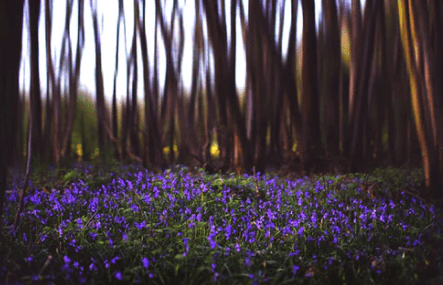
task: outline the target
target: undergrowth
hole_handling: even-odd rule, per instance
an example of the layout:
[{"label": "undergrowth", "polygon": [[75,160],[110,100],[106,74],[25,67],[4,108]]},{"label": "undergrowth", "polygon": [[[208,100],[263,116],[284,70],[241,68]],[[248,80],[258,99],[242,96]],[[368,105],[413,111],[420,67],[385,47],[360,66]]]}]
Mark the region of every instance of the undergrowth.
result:
[{"label": "undergrowth", "polygon": [[[442,237],[443,221],[440,209],[422,200],[418,194],[417,187],[423,179],[420,171],[407,172],[394,169],[377,170],[370,174],[354,174],[338,176],[324,175],[292,179],[268,175],[209,175],[201,171],[189,171],[185,167],[154,174],[135,166],[119,166],[100,168],[82,165],[72,170],[44,175],[33,175],[19,229],[15,232],[11,229],[18,199],[16,190],[8,191],[5,207],[3,237],[0,242],[0,280],[12,281],[24,284],[52,283],[57,284],[118,284],[129,283],[170,284],[368,284],[438,284],[443,281],[443,241]],[[20,186],[19,179],[14,179],[13,188]]]}]

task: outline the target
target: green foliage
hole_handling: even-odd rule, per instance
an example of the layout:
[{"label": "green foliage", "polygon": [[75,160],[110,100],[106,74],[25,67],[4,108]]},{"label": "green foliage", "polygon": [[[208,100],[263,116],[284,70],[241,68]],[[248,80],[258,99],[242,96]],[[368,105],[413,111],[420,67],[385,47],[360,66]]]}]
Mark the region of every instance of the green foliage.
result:
[{"label": "green foliage", "polygon": [[[98,133],[97,118],[96,107],[95,102],[91,95],[85,92],[80,92],[78,96],[72,134],[72,148],[75,153],[77,144],[82,144],[83,160],[89,160],[95,152],[95,150],[98,146]],[[85,142],[82,141],[81,134],[81,127],[82,123],[84,127]]]}]

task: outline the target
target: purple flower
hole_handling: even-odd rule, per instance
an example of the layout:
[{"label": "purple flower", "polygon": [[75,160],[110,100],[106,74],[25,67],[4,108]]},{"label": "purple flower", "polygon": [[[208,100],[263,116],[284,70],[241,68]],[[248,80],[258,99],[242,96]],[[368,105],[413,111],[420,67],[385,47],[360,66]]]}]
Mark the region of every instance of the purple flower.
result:
[{"label": "purple flower", "polygon": [[293,270],[293,275],[295,275],[299,269],[300,267],[296,265],[294,265],[292,266]]},{"label": "purple flower", "polygon": [[89,267],[89,270],[92,271],[97,271],[97,268],[94,263],[91,263]]},{"label": "purple flower", "polygon": [[97,235],[97,234],[93,232],[90,232],[89,234],[92,238],[94,241],[96,237]]},{"label": "purple flower", "polygon": [[244,262],[245,266],[250,267],[252,264],[251,259],[249,257],[245,257]]},{"label": "purple flower", "polygon": [[148,258],[144,257],[142,260],[143,267],[147,269],[148,268],[150,263]]},{"label": "purple flower", "polygon": [[83,228],[82,223],[82,219],[80,218],[78,218],[76,222],[77,222],[79,228],[82,229]]},{"label": "purple flower", "polygon": [[146,226],[145,222],[144,221],[140,223],[134,222],[134,224],[136,227],[136,228],[140,230]]},{"label": "purple flower", "polygon": [[67,256],[65,254],[64,258],[64,262],[66,263],[70,263],[71,261],[71,259]]},{"label": "purple flower", "polygon": [[112,265],[113,264],[115,264],[117,260],[121,259],[119,258],[121,257],[117,256],[115,257],[111,260]]},{"label": "purple flower", "polygon": [[298,232],[299,235],[303,235],[304,227],[301,227]]},{"label": "purple flower", "polygon": [[121,280],[122,280],[122,275],[120,271],[116,271],[115,274],[114,273],[116,279]]},{"label": "purple flower", "polygon": [[229,240],[232,230],[232,226],[231,225],[227,225],[225,228],[225,232],[226,240]]},{"label": "purple flower", "polygon": [[216,243],[212,238],[210,235],[208,238],[209,244],[210,242],[210,247],[213,248],[215,248],[216,244]]},{"label": "purple flower", "polygon": [[183,241],[185,249],[185,253],[189,252],[189,249],[188,238],[183,238]]}]

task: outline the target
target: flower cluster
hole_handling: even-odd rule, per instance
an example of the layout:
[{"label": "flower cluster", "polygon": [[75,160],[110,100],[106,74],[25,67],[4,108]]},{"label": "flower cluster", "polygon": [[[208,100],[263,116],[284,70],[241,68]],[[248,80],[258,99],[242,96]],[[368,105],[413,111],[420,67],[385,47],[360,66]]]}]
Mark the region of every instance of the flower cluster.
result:
[{"label": "flower cluster", "polygon": [[[384,274],[387,261],[401,259],[424,246],[428,238],[442,233],[443,223],[435,208],[400,191],[395,198],[384,197],[372,198],[360,188],[364,181],[359,178],[345,180],[330,176],[326,182],[312,181],[308,178],[292,180],[262,175],[226,176],[192,175],[183,172],[156,174],[144,171],[127,173],[123,179],[114,173],[112,181],[97,188],[91,188],[82,179],[61,192],[46,193],[36,190],[26,197],[21,236],[30,249],[24,258],[32,276],[44,277],[38,262],[45,256],[34,254],[43,248],[51,255],[59,254],[45,270],[66,280],[75,276],[81,284],[92,278],[104,278],[137,282],[149,278],[166,278],[164,272],[173,272],[170,278],[210,275],[213,281],[231,279],[235,271],[257,282],[277,281],[283,278],[327,278],[334,272],[351,264],[354,268],[367,269],[376,274]],[[4,224],[11,226],[14,211],[13,206],[7,206]],[[7,195],[7,205],[15,205],[19,196],[14,192]],[[5,267],[0,269],[0,279],[13,269]],[[10,231],[11,236],[18,237],[18,233]]]}]

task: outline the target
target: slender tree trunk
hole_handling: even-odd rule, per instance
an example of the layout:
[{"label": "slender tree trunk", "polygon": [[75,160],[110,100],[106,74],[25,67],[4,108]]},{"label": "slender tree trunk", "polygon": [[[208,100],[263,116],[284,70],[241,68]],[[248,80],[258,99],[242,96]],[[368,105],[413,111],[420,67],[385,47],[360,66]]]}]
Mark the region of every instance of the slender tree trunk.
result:
[{"label": "slender tree trunk", "polygon": [[48,72],[48,91],[46,92],[51,92],[52,96],[52,104],[51,108],[52,114],[52,154],[56,165],[60,164],[61,155],[60,151],[61,147],[60,137],[61,131],[61,100],[58,85],[56,81],[53,61],[52,58],[51,35],[52,33],[52,0],[46,0],[45,3],[45,32],[46,54],[46,64]]},{"label": "slender tree trunk", "polygon": [[325,94],[325,116],[326,144],[327,152],[335,156],[339,155],[339,78],[341,61],[340,46],[340,38],[337,14],[336,0],[323,0],[323,8],[325,20],[325,53],[321,55],[325,58],[323,67],[325,68],[324,72]]},{"label": "slender tree trunk", "polygon": [[319,121],[319,101],[318,88],[317,65],[317,44],[315,28],[315,7],[313,1],[306,0],[302,0],[303,16],[303,52],[302,75],[302,117],[303,125],[302,129],[303,133],[301,147],[301,159],[303,167],[309,172],[314,158],[319,155],[321,147],[321,141]]},{"label": "slender tree trunk", "polygon": [[298,146],[298,150],[300,150],[301,143],[302,137],[302,117],[300,111],[298,100],[297,90],[296,73],[296,57],[297,53],[296,44],[297,26],[297,22],[298,0],[292,0],[291,19],[290,31],[286,63],[284,64],[283,81],[284,91],[286,95],[286,99],[289,104],[290,115],[292,124],[289,125],[288,135],[292,137],[293,127],[295,130],[295,138],[294,140],[290,139],[290,149],[292,149],[292,145],[294,141],[296,141]]},{"label": "slender tree trunk", "polygon": [[[141,48],[143,63],[143,78],[145,109],[145,121],[144,144],[144,162],[145,166],[153,165],[157,164],[163,166],[165,165],[162,149],[161,139],[157,114],[157,100],[155,94],[156,91],[151,90],[149,66],[146,33],[144,24],[145,14],[143,17],[143,22],[138,20],[137,25],[141,43]],[[140,15],[136,15],[137,19],[141,16]]]},{"label": "slender tree trunk", "polygon": [[40,84],[39,61],[39,39],[38,32],[40,9],[41,4],[40,0],[29,1],[30,34],[31,54],[31,85],[30,92],[32,113],[33,119],[33,132],[32,141],[33,153],[37,156],[39,162],[42,155],[41,146],[42,148],[42,114],[41,97]]},{"label": "slender tree trunk", "polygon": [[[70,21],[68,18],[65,34],[67,38],[69,54],[68,56],[69,68],[68,72],[69,80],[69,100],[67,105],[66,122],[66,128],[63,136],[61,152],[62,156],[69,155],[71,144],[71,139],[73,124],[75,118],[75,114],[79,81],[81,64],[82,53],[84,45],[84,19],[83,15],[84,5],[84,0],[78,0],[78,19],[77,42],[75,62],[73,67],[72,58],[70,34]],[[73,2],[66,4],[69,8],[69,12],[67,11],[69,18],[72,11]]]},{"label": "slender tree trunk", "polygon": [[363,106],[364,102],[367,102],[369,79],[368,72],[372,70],[374,45],[375,23],[377,12],[378,1],[371,0],[366,2],[365,19],[363,43],[363,50],[361,54],[362,58],[360,59],[361,69],[353,71],[351,72],[357,72],[358,83],[356,92],[357,96],[354,99],[354,107],[350,107],[354,113],[350,114],[351,118],[349,125],[349,139],[351,139],[351,143],[349,149],[349,154],[348,171],[353,172],[358,171],[360,166],[364,165],[366,161],[362,161],[363,137],[364,133],[362,133],[365,125],[364,119],[367,114],[366,110]]},{"label": "slender tree trunk", "polygon": [[[117,89],[117,75],[118,71],[119,53],[119,48],[120,28],[121,20],[124,13],[124,9],[123,0],[119,0],[119,12],[117,21],[116,42],[116,47],[115,66],[113,82],[112,108],[112,134],[117,139],[118,135],[117,101],[116,95]],[[117,158],[121,156],[119,153],[118,143],[116,141],[114,144],[114,157]]]},{"label": "slender tree trunk", "polygon": [[96,92],[96,106],[97,112],[98,132],[98,136],[99,148],[100,156],[102,156],[107,146],[107,138],[106,134],[107,120],[105,104],[104,95],[103,77],[102,70],[101,45],[100,37],[99,33],[98,22],[97,10],[94,6],[92,0],[91,1],[91,7],[93,24],[95,45],[95,70]]}]

